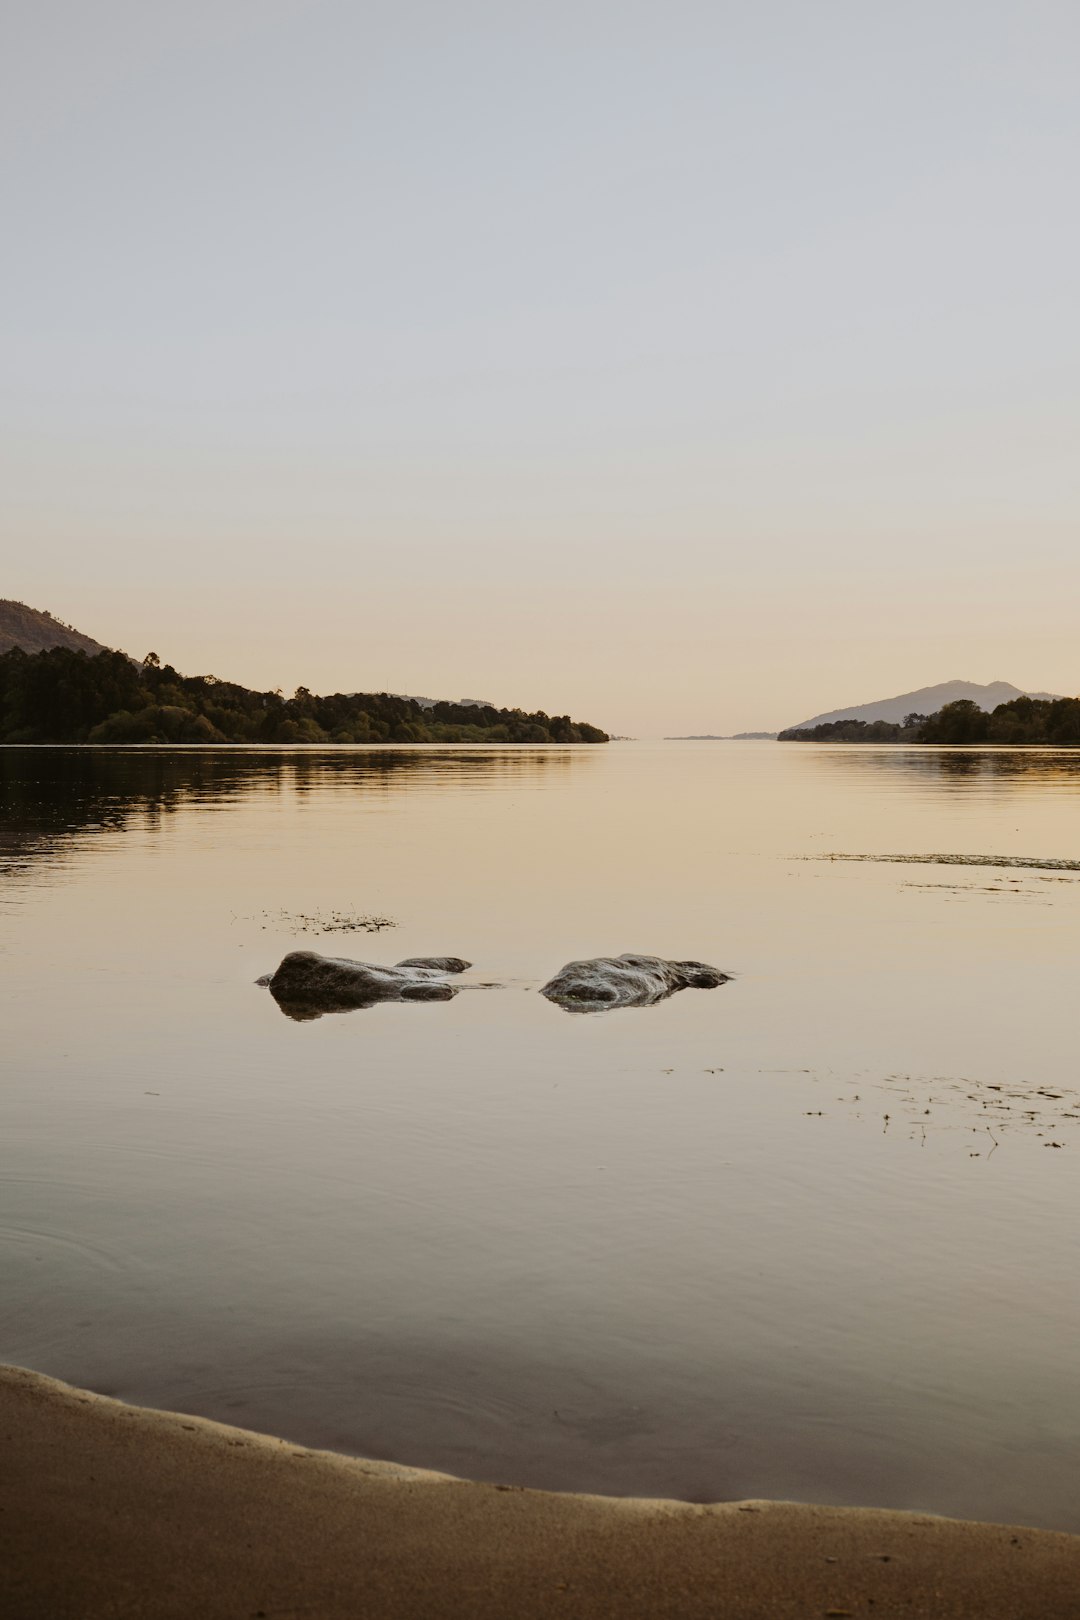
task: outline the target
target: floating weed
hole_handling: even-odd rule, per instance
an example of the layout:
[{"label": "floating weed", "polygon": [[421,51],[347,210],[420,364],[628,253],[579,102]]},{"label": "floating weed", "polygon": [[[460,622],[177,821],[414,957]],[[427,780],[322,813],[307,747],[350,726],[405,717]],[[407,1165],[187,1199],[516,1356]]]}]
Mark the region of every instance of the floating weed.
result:
[{"label": "floating weed", "polygon": [[[834,1119],[843,1115],[870,1124],[876,1121],[883,1134],[903,1136],[922,1148],[931,1136],[961,1132],[968,1138],[973,1132],[989,1143],[989,1152],[971,1151],[969,1157],[991,1158],[1008,1135],[1034,1137],[1047,1147],[1067,1150],[1069,1123],[1080,1118],[1080,1099],[1068,1090],[1052,1091],[1046,1085],[1018,1082],[982,1082],[970,1076],[853,1073],[844,1078],[835,1071],[757,1070],[761,1076],[809,1074],[812,1086],[828,1082],[831,1098],[841,1107],[831,1113]],[[824,1118],[824,1109],[802,1107],[801,1112],[807,1118]],[[873,1107],[875,1096],[888,1105],[888,1112]],[[845,1078],[852,1089],[844,1089]]]},{"label": "floating weed", "polygon": [[260,925],[264,930],[272,926],[283,926],[293,932],[319,935],[338,932],[376,933],[398,926],[393,918],[361,913],[355,909],[343,910],[315,911],[310,913],[294,912],[281,909],[276,911],[265,910],[258,914],[258,918],[233,920],[262,920]]}]

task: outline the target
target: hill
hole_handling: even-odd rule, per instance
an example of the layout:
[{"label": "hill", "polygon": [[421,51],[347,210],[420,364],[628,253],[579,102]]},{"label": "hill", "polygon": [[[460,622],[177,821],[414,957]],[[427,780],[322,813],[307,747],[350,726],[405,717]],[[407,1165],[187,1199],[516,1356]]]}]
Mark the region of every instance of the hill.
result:
[{"label": "hill", "polygon": [[1051,702],[1055,695],[1041,692],[1025,692],[1006,682],[996,682],[985,685],[956,680],[908,692],[895,697],[820,714],[786,729],[790,731],[802,730],[843,721],[854,720],[870,723],[878,721],[899,725],[911,713],[927,716],[935,714],[948,704],[960,701],[971,701],[986,712],[1024,696]]},{"label": "hill", "polygon": [[[16,649],[31,655],[56,648],[83,653],[93,657],[110,649],[44,611],[35,610],[20,602],[0,598],[0,657]],[[437,708],[471,709],[495,712],[502,716],[520,712],[499,709],[490,700],[463,698],[448,702],[423,696],[415,697],[403,694],[381,694],[382,698],[392,698],[415,704],[423,711],[433,711]],[[491,722],[481,717],[470,716],[471,729],[490,730]],[[350,693],[346,697],[360,705],[374,694]],[[4,740],[3,729],[0,725],[0,741]]]},{"label": "hill", "polygon": [[0,743],[379,743],[383,742],[600,743],[609,740],[602,730],[569,717],[482,705],[438,702],[425,709],[416,700],[384,693],[315,695],[302,686],[288,699],[279,691],[259,692],[209,676],[183,676],[150,653],[141,665],[120,652],[88,653],[59,646],[30,654],[16,646],[0,656]]},{"label": "hill", "polygon": [[94,655],[107,650],[103,645],[56,619],[49,613],[36,610],[14,600],[0,599],[0,655],[17,648],[28,653],[36,653],[57,647]]}]

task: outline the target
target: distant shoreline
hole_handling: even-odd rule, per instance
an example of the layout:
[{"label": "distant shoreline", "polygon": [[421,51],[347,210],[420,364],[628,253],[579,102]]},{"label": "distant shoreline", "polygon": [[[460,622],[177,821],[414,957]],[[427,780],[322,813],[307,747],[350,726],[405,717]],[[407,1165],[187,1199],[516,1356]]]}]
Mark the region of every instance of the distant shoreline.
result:
[{"label": "distant shoreline", "polygon": [[1039,698],[1022,695],[989,711],[967,698],[948,702],[931,714],[908,713],[900,723],[878,719],[869,721],[851,717],[791,727],[778,734],[780,742],[905,745],[912,744],[957,747],[988,744],[1080,748],[1080,698]]},{"label": "distant shoreline", "polygon": [[231,744],[508,743],[601,744],[609,741],[606,731],[568,715],[489,706],[471,700],[435,701],[379,692],[317,694],[300,685],[291,698],[279,690],[259,691],[212,676],[185,676],[150,652],[140,665],[121,652],[104,651],[93,655],[56,646],[32,654],[15,647],[0,656],[0,741],[10,744]]}]

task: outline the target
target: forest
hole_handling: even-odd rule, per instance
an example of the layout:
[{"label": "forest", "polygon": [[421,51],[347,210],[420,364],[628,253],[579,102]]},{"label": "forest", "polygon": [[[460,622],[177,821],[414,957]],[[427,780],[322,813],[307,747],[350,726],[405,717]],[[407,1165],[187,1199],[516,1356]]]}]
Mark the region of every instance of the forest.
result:
[{"label": "forest", "polygon": [[792,729],[779,733],[779,741],[858,743],[907,743],[961,745],[981,743],[1023,745],[1080,746],[1080,698],[1035,699],[1023,696],[986,712],[969,699],[952,702],[930,716],[911,713],[901,722],[842,720],[807,728]]},{"label": "forest", "polygon": [[32,654],[16,648],[0,656],[0,743],[170,744],[175,743],[381,743],[479,742],[498,743],[601,743],[609,740],[605,731],[568,717],[444,702],[428,708],[407,697],[359,693],[316,696],[302,686],[288,699],[280,691],[260,692],[211,676],[183,676],[151,652],[140,664],[119,652],[105,651],[95,656],[59,647]]}]

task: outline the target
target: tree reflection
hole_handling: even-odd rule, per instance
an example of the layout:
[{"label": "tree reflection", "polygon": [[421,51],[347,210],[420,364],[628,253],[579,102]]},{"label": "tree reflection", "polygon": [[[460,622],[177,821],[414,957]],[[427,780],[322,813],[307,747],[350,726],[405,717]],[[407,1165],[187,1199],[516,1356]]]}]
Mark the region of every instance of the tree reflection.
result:
[{"label": "tree reflection", "polygon": [[1,747],[0,752],[0,870],[11,872],[67,842],[134,827],[155,828],[168,817],[191,805],[227,809],[261,796],[305,796],[314,792],[389,796],[394,794],[504,780],[527,785],[587,764],[588,751],[555,745],[539,747],[429,746],[424,748],[248,749]]}]

